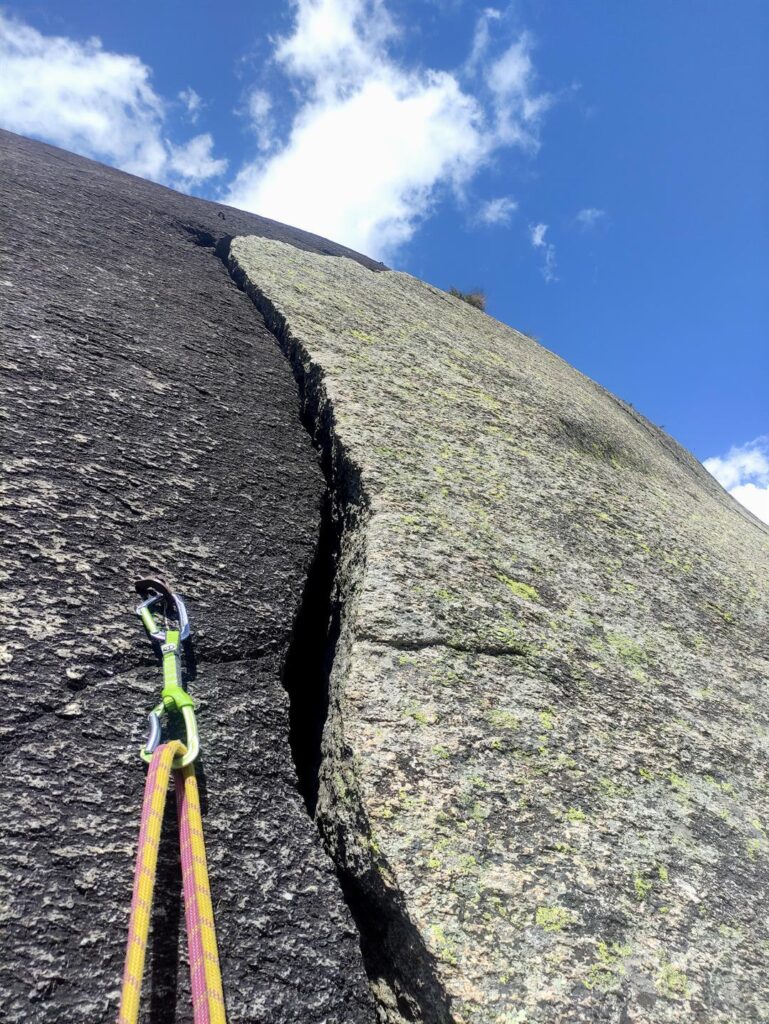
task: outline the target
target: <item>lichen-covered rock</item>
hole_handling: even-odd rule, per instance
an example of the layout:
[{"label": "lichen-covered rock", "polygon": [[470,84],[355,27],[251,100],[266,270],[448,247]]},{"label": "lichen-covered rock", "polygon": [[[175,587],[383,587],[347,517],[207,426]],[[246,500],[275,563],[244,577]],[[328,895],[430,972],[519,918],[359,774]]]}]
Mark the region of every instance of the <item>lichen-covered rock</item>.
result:
[{"label": "lichen-covered rock", "polygon": [[[310,441],[299,420],[296,387],[290,369],[252,303],[237,290],[210,246],[231,227],[283,235],[297,244],[331,246],[290,229],[187,197],[37,143],[0,132],[0,176],[4,190],[0,242],[0,317],[3,409],[2,652],[0,911],[0,1019],[6,1024],[97,1024],[116,1019],[144,775],[137,752],[161,679],[133,609],[132,580],[150,569],[168,576],[190,603],[198,673],[191,682],[204,747],[199,770],[229,1022],[363,1024],[375,1018],[355,931],[332,868],[297,790],[288,741],[289,711],[280,673],[318,533],[322,479]],[[173,816],[162,843],[161,878],[148,971],[144,1019],[154,1023],[191,1020]]]},{"label": "lichen-covered rock", "polygon": [[404,273],[374,274],[353,261],[329,259],[265,239],[238,238],[231,247],[232,272],[247,286],[290,355],[327,453],[343,533],[337,585],[343,607],[325,736],[319,810],[328,843],[363,895],[381,910],[379,998],[388,1017],[488,1024],[550,1024],[569,1021],[736,1024],[769,1020],[769,777],[768,609],[769,531],[731,499],[692,457],[660,430],[534,341]]}]

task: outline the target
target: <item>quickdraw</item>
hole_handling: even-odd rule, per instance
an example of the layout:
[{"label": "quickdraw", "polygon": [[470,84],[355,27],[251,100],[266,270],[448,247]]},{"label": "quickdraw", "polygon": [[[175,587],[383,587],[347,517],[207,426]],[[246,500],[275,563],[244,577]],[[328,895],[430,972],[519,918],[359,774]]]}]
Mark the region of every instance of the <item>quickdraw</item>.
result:
[{"label": "quickdraw", "polygon": [[[174,763],[173,768],[180,768],[192,763],[199,754],[199,738],[192,699],[182,686],[181,661],[182,646],[190,637],[189,621],[185,605],[180,597],[172,592],[162,580],[142,579],[135,584],[139,596],[145,598],[136,610],[154,647],[161,654],[164,685],[159,702],[149,715],[149,734],[145,745],[141,751],[141,758],[149,764],[160,741],[162,730],[161,718],[164,713],[180,712],[185,722],[187,752]],[[155,611],[162,611],[165,628],[161,628],[156,617]]]},{"label": "quickdraw", "polygon": [[[181,599],[161,580],[138,580],[136,588],[143,601],[136,610],[162,659],[164,684],[160,701],[150,714],[150,732],[140,756],[149,763],[143,803],[118,1024],[137,1024],[163,816],[171,771],[175,779],[186,924],[188,940],[194,1024],[227,1024],[207,866],[198,788],[193,763],[200,749],[193,702],[182,686],[181,650],[190,633],[187,611]],[[183,715],[187,744],[175,739],[161,744],[161,715],[176,713]],[[163,627],[156,615],[163,613]]]}]

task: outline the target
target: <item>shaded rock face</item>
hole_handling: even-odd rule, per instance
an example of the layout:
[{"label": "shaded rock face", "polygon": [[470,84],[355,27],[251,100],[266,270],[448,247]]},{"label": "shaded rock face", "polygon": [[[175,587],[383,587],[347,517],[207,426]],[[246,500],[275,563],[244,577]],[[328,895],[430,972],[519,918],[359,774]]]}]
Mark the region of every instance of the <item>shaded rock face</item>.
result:
[{"label": "shaded rock face", "polygon": [[[197,674],[191,681],[203,743],[199,772],[229,1021],[233,1022],[369,1022],[375,1017],[355,930],[332,867],[299,795],[288,742],[289,708],[280,673],[317,539],[323,482],[309,437],[300,422],[296,386],[289,367],[253,305],[234,285],[210,246],[229,230],[263,232],[330,253],[338,247],[279,225],[187,197],[39,144],[0,132],[0,177],[3,193],[0,238],[0,319],[3,354],[3,521],[2,776],[0,1018],[5,1022],[101,1022],[116,1018],[144,774],[138,755],[147,713],[157,698],[161,676],[133,612],[132,580],[152,570],[169,577],[188,601],[196,644]],[[174,826],[169,819],[161,850],[160,889],[145,989],[145,1021],[191,1021]]]},{"label": "shaded rock face", "polygon": [[500,1024],[566,1021],[750,1023],[769,1019],[769,907],[767,630],[769,531],[723,492],[695,460],[662,432],[536,343],[424,283],[398,273],[375,274],[347,259],[334,260],[259,238],[237,238],[231,248],[231,270],[261,308],[289,355],[325,454],[341,541],[336,588],[341,617],[331,680],[318,808],[324,835],[360,901],[379,912],[367,936],[375,990],[387,1019]]}]

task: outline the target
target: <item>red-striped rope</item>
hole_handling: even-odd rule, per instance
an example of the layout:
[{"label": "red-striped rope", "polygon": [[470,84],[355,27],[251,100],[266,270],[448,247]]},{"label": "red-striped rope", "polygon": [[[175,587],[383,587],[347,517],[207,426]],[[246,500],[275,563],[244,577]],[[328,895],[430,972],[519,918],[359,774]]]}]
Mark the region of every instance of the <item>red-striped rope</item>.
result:
[{"label": "red-striped rope", "polygon": [[[179,826],[179,833],[193,1004],[194,1024],[226,1024],[224,1001],[207,868],[198,790],[193,764],[174,772]],[[163,815],[173,759],[187,750],[181,742],[173,741],[158,747],[153,756],[147,776],[138,845],[129,930],[118,1024],[137,1024]]]}]

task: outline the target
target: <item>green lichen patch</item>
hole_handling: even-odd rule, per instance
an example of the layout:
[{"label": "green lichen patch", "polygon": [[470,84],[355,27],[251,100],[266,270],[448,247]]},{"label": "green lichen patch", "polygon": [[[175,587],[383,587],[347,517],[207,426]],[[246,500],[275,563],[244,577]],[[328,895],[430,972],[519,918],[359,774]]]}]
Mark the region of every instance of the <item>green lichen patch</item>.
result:
[{"label": "green lichen patch", "polygon": [[554,721],[554,712],[548,708],[544,710],[540,711],[538,715],[541,727],[547,732],[553,729]]},{"label": "green lichen patch", "polygon": [[617,631],[613,631],[606,634],[606,640],[609,645],[627,665],[643,668],[648,664],[648,655],[644,648],[633,638]]},{"label": "green lichen patch", "polygon": [[676,1000],[680,1000],[688,998],[690,994],[689,980],[685,972],[670,962],[663,962],[660,967],[655,980],[655,986],[658,993],[665,998]]},{"label": "green lichen patch", "polygon": [[636,899],[640,901],[644,901],[651,891],[653,887],[653,883],[639,874],[635,874],[633,880],[633,885]]},{"label": "green lichen patch", "polygon": [[504,709],[496,708],[487,711],[486,716],[491,726],[495,729],[499,729],[508,730],[512,732],[519,731],[521,724],[520,718],[513,713]]},{"label": "green lichen patch", "polygon": [[550,906],[543,905],[536,907],[535,918],[536,925],[547,932],[561,932],[574,922],[574,915],[567,908],[557,905]]},{"label": "green lichen patch", "polygon": [[516,580],[504,574],[500,573],[497,578],[506,586],[509,591],[517,597],[527,601],[540,601],[539,592],[531,585],[521,581]]},{"label": "green lichen patch", "polygon": [[434,924],[429,926],[428,933],[431,943],[435,949],[439,959],[452,966],[456,966],[457,962],[457,950],[455,941],[447,935],[444,925],[440,924]]},{"label": "green lichen patch", "polygon": [[569,822],[578,823],[585,822],[587,817],[585,813],[581,808],[575,807],[571,807],[566,810],[565,817]]},{"label": "green lichen patch", "polygon": [[587,973],[582,982],[585,988],[591,990],[596,989],[601,992],[609,992],[616,989],[621,982],[626,973],[625,962],[632,952],[632,947],[615,942],[608,943],[600,940],[597,944],[597,953],[595,961],[590,964]]}]

